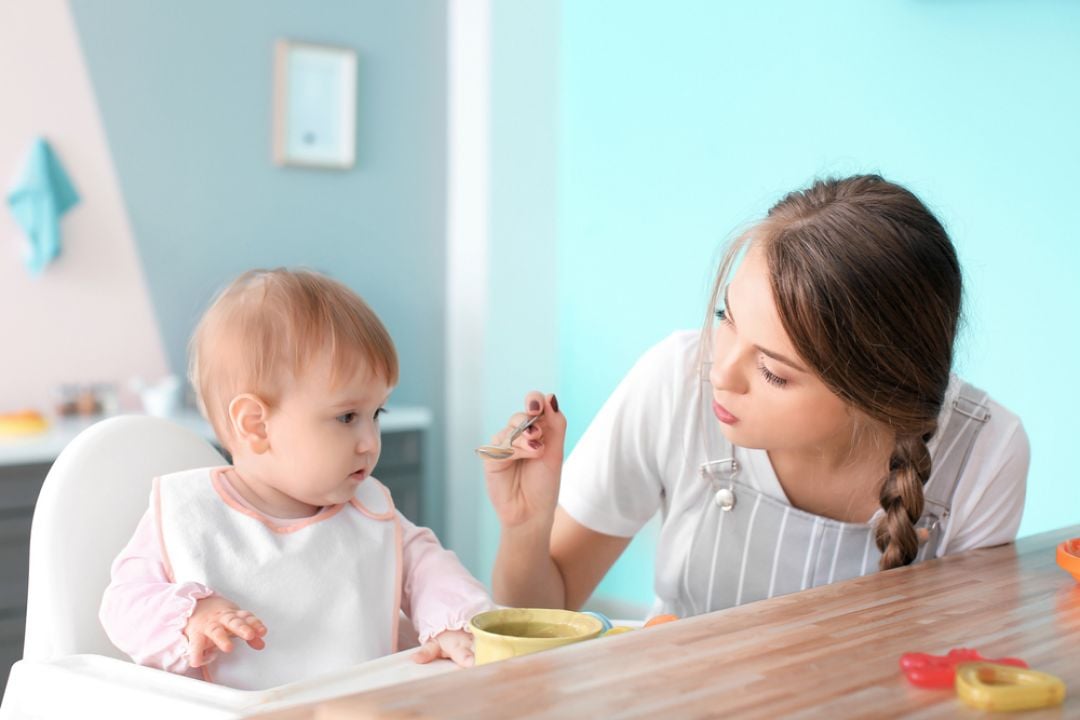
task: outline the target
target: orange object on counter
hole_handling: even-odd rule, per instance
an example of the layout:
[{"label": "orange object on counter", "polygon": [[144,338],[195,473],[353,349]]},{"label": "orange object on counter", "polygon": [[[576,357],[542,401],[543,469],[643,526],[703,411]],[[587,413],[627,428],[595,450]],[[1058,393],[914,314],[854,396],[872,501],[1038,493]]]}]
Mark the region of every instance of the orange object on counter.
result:
[{"label": "orange object on counter", "polygon": [[644,626],[646,628],[678,620],[678,616],[671,614],[663,614],[651,618],[645,622]]},{"label": "orange object on counter", "polygon": [[1058,565],[1071,574],[1078,583],[1080,583],[1080,538],[1073,538],[1058,545],[1056,558]]},{"label": "orange object on counter", "polygon": [[48,420],[39,412],[31,410],[26,410],[17,412],[0,414],[0,437],[21,437],[41,433],[47,430],[49,426]]}]

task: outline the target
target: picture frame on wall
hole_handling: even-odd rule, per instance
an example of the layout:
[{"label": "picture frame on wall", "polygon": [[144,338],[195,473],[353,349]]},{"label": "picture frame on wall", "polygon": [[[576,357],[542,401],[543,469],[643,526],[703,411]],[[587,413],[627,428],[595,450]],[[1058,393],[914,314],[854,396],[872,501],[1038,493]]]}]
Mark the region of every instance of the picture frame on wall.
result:
[{"label": "picture frame on wall", "polygon": [[281,39],[275,43],[274,66],[273,158],[276,165],[336,169],[349,169],[355,165],[357,83],[357,52],[348,48]]}]

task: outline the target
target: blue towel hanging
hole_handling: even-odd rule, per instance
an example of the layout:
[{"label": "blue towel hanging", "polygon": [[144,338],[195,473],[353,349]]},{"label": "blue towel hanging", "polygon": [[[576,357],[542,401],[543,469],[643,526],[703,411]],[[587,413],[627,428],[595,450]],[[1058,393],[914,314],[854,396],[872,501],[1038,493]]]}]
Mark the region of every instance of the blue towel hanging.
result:
[{"label": "blue towel hanging", "polygon": [[20,175],[7,197],[7,202],[16,221],[25,234],[28,245],[26,264],[32,275],[39,275],[48,264],[60,254],[60,217],[80,200],[67,174],[47,142],[39,137],[34,140]]}]

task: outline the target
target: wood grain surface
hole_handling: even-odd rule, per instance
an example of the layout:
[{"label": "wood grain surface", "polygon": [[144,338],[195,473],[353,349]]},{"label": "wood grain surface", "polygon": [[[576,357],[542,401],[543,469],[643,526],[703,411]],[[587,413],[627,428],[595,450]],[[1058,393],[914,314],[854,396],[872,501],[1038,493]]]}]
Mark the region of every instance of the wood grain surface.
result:
[{"label": "wood grain surface", "polygon": [[507,661],[265,715],[264,720],[371,718],[580,718],[639,717],[690,718],[989,717],[960,703],[952,690],[922,690],[910,686],[897,668],[900,655],[911,650],[941,654],[955,647],[974,647],[988,657],[1013,656],[1026,660],[1031,667],[1061,677],[1068,687],[1065,703],[1057,708],[1011,715],[1026,720],[1080,716],[1080,586],[1054,562],[1057,543],[1080,534],[1080,525],[1019,540],[1016,544],[977,550],[731,609]]}]

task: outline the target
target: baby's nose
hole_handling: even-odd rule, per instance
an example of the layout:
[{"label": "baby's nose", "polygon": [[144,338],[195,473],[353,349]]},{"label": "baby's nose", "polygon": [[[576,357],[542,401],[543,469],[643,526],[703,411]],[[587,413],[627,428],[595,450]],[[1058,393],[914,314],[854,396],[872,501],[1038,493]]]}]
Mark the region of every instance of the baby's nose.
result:
[{"label": "baby's nose", "polygon": [[355,447],[355,452],[360,455],[365,454],[369,454],[378,445],[378,435],[373,433],[362,433],[357,440]]}]

